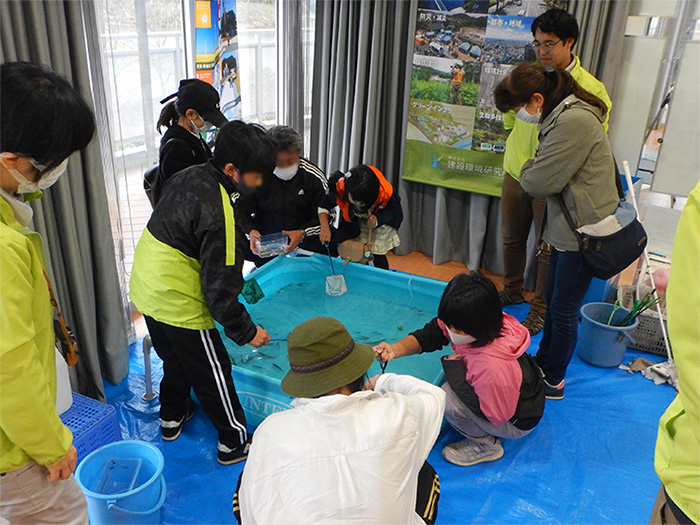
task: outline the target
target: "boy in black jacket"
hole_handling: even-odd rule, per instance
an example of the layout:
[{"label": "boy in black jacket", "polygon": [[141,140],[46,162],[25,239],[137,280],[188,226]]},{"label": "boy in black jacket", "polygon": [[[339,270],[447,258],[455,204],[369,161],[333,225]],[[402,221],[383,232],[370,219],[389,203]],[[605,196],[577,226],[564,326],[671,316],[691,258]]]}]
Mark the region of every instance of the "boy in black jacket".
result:
[{"label": "boy in black jacket", "polygon": [[185,423],[195,411],[189,394],[192,387],[219,434],[218,461],[222,464],[230,464],[246,459],[249,444],[244,415],[233,384],[230,360],[215,325],[215,320],[224,326],[227,335],[240,345],[263,346],[269,342],[269,336],[263,328],[255,325],[238,298],[243,285],[242,264],[247,241],[236,216],[236,203],[242,194],[251,193],[262,183],[262,173],[274,167],[274,144],[261,127],[236,121],[223,125],[217,138],[214,158],[205,164],[189,168],[176,174],[167,182],[163,198],[156,207],[136,250],[130,286],[130,297],[139,311],[143,313],[156,351],[163,360],[164,375],[160,389],[162,438],[169,441],[178,438]]}]

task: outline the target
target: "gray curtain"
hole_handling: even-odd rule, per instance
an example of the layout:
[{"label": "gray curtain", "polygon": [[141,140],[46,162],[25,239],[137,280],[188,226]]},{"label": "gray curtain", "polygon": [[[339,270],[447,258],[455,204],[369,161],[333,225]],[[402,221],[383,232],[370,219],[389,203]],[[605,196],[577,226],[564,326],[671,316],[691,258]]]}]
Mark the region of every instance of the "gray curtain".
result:
[{"label": "gray curtain", "polygon": [[[435,264],[460,260],[471,270],[483,268],[498,274],[503,272],[499,198],[404,181],[400,178],[406,124],[417,0],[317,0],[312,115],[311,158],[328,173],[338,169],[344,170],[359,163],[372,164],[382,169],[401,196],[405,219],[400,231],[401,246],[396,250],[398,254],[420,251],[432,256]],[[578,50],[602,67],[606,64],[605,51],[593,36],[600,25],[606,27],[612,41],[620,21],[613,23],[605,17],[622,14],[615,5],[626,0],[601,0],[613,7],[606,10],[593,8],[598,0],[579,0],[574,8],[587,12],[586,37],[578,44]],[[525,287],[533,290],[536,270],[536,259],[531,246],[525,277]]]},{"label": "gray curtain", "polygon": [[614,100],[617,76],[622,58],[622,46],[627,18],[631,3],[627,0],[571,0],[570,9],[580,24],[580,38],[574,49],[580,57],[583,66],[597,78],[604,83],[610,96]]},{"label": "gray curtain", "polygon": [[[102,377],[114,383],[121,381],[128,373],[128,353],[127,334],[106,194],[100,143],[96,138],[85,150],[72,156],[66,174],[35,205],[34,225],[44,238],[49,268],[62,309],[68,323],[74,330],[79,343],[80,363],[71,370],[73,387],[85,395],[104,400]],[[86,45],[87,24],[95,24],[95,7],[93,1],[4,1],[0,2],[0,58],[1,62],[21,60],[44,64],[66,77],[89,101],[93,100],[91,88],[102,89],[100,85],[93,85],[88,49]]]}]

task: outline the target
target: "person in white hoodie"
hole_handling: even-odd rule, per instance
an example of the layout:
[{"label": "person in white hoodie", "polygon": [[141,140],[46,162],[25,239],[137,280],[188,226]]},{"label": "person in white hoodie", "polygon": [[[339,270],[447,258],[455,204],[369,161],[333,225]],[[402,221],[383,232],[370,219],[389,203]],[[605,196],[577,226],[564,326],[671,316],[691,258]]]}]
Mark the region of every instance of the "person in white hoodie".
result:
[{"label": "person in white hoodie", "polygon": [[413,524],[434,523],[439,495],[439,480],[426,459],[440,432],[445,405],[445,393],[440,388],[413,377],[393,374],[374,376],[365,383],[365,375],[375,358],[372,346],[357,343],[339,321],[324,316],[303,322],[292,331],[288,339],[290,370],[282,381],[282,390],[294,397],[293,409],[271,415],[258,427],[234,502],[234,513],[239,512],[243,524],[312,523]]}]

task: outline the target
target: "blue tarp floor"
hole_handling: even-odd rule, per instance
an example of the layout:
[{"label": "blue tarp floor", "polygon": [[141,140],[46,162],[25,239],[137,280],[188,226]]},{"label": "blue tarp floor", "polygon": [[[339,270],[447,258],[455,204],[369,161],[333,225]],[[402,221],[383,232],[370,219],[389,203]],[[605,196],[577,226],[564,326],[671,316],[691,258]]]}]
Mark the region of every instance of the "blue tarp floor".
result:
[{"label": "blue tarp floor", "polygon": [[[631,375],[620,369],[601,369],[590,366],[574,356],[566,377],[566,398],[561,401],[547,401],[544,418],[531,434],[520,440],[502,442],[506,453],[499,461],[463,468],[447,463],[441,456],[441,447],[461,437],[446,425],[428,459],[439,474],[441,483],[438,524],[474,523],[647,523],[660,482],[653,469],[654,448],[659,417],[675,396],[675,390],[669,385],[656,386],[639,374]],[[153,442],[164,453],[167,494],[163,515],[164,523],[235,523],[231,507],[232,496],[243,465],[223,467],[216,462],[216,432],[200,407],[177,441],[166,443],[160,440],[157,400],[147,403],[141,397],[145,388],[141,341],[130,346],[130,374],[120,385],[105,384],[107,401],[116,408],[124,438]],[[152,352],[154,386],[157,391],[162,372],[160,359]],[[506,307],[507,312],[522,320],[527,313],[528,305]],[[628,351],[625,357],[625,364],[641,354],[649,360],[662,361],[658,356]],[[530,352],[535,353],[539,343],[539,336],[533,338]]]}]

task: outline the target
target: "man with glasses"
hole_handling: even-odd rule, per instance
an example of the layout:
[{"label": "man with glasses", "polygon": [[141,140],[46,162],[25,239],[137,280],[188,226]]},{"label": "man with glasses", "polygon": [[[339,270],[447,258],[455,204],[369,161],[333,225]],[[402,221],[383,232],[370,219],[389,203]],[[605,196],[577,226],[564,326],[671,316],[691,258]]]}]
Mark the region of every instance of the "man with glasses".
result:
[{"label": "man with glasses", "polygon": [[[520,186],[519,179],[521,168],[525,161],[534,157],[538,142],[538,115],[530,116],[510,112],[504,115],[504,127],[511,131],[507,140],[504,158],[504,177],[502,189],[502,231],[504,242],[504,290],[500,291],[501,305],[518,304],[525,302],[522,294],[529,233],[533,220],[535,224],[535,239],[539,236],[545,205],[544,200],[531,198]],[[603,100],[610,110],[611,102],[604,85],[581,66],[579,58],[571,52],[579,36],[579,30],[577,22],[573,15],[561,9],[554,8],[547,11],[534,20],[531,28],[534,39],[532,44],[540,64],[566,69],[582,87]],[[549,249],[542,249],[539,253],[535,297],[530,301],[531,309],[523,323],[533,336],[543,329],[546,306],[544,294],[549,262]],[[602,126],[607,130],[608,116]]]}]

